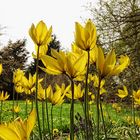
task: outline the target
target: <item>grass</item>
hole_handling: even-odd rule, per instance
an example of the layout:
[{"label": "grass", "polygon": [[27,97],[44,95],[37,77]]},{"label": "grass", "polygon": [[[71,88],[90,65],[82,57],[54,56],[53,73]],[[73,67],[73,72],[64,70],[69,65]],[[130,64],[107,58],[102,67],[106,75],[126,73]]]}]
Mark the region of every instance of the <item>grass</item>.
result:
[{"label": "grass", "polygon": [[[53,108],[53,115],[54,127],[58,128],[59,127],[60,127],[61,122],[60,117],[61,117],[62,121],[62,125],[65,126],[69,125],[69,121],[70,115],[69,116],[70,104],[68,103],[63,103],[63,105],[55,106]],[[106,118],[108,117],[112,120],[116,121],[120,123],[123,121],[125,116],[130,116],[131,114],[131,108],[129,107],[123,107],[121,111],[117,113],[112,107],[111,104],[107,104],[104,108]],[[3,115],[3,121],[10,121],[12,118],[12,101],[5,101],[3,104],[3,112],[2,117]],[[21,110],[20,111],[17,115],[24,119],[25,117],[26,119],[26,108],[25,101],[18,101],[18,103],[20,107]],[[83,109],[80,103],[75,103],[75,116],[78,112],[82,117],[83,115]],[[93,115],[95,120],[96,116],[96,109],[94,105],[92,107],[91,105],[91,110],[94,115]],[[40,116],[42,112],[41,101],[39,104],[39,108],[40,114]],[[29,113],[31,109],[31,105],[29,103],[28,108],[28,113]],[[48,104],[49,110],[49,115],[50,117],[51,104]],[[60,115],[61,110],[62,108],[62,112],[61,116]]]},{"label": "grass", "polygon": [[[112,104],[104,104],[103,107],[103,109],[105,113],[104,115],[107,129],[111,132],[108,132],[108,133],[112,133],[114,136],[116,133],[116,131],[120,133],[122,133],[121,129],[124,128],[124,130],[126,125],[128,129],[129,128],[129,124],[126,120],[127,115],[128,116],[131,116],[131,107],[123,104],[122,106],[122,110],[120,112],[116,112],[112,107]],[[62,132],[67,134],[69,133],[70,115],[69,113],[70,109],[70,103],[63,103],[63,105],[55,106],[53,108],[53,123],[54,127],[52,128],[55,128]],[[11,101],[6,101],[4,102],[3,103],[3,107],[2,118],[3,122],[7,122],[13,120],[13,116],[12,107],[13,102]],[[24,119],[27,117],[26,112],[26,106],[25,101],[18,101],[18,103],[21,109],[19,113],[14,117],[16,117],[20,116],[23,120]],[[75,106],[74,114],[77,115],[78,112],[83,119],[83,109],[80,103],[76,101]],[[92,105],[90,109],[91,112],[95,122],[96,124],[96,106],[94,105]],[[39,103],[39,109],[41,125],[42,125],[42,105],[40,101]],[[51,124],[51,105],[49,102],[48,106],[49,110],[49,118]],[[30,103],[28,106],[28,113],[30,112],[32,107]],[[78,122],[75,118],[75,125],[76,123],[79,128],[79,126]],[[48,130],[47,127],[47,125],[45,125],[45,129]],[[136,113],[136,116],[138,116],[138,110]],[[45,118],[45,123],[46,121],[46,116]],[[112,132],[110,131],[114,131]],[[15,103],[16,105],[16,102]],[[46,111],[45,112],[46,114]]]}]

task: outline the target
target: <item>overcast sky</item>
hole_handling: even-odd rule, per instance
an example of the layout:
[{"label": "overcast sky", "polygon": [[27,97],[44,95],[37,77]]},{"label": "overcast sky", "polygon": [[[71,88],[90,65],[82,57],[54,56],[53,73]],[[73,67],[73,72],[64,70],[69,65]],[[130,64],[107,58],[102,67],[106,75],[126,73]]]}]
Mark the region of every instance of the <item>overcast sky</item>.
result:
[{"label": "overcast sky", "polygon": [[14,41],[18,39],[26,38],[27,40],[27,48],[31,53],[34,49],[34,46],[28,34],[28,31],[32,23],[36,24],[41,20],[42,20],[46,23],[48,27],[53,26],[53,32],[57,37],[59,41],[60,41],[63,48],[69,48],[73,40],[75,23],[77,21],[82,23],[83,22],[81,18],[80,17],[84,18],[82,19],[90,18],[90,14],[87,12],[83,6],[87,4],[88,2],[92,1],[95,3],[99,0],[1,0],[0,9],[0,25],[2,26],[6,26],[6,29],[2,30],[5,34],[4,35],[0,37],[0,41],[4,44],[8,44],[6,42],[10,39]]}]

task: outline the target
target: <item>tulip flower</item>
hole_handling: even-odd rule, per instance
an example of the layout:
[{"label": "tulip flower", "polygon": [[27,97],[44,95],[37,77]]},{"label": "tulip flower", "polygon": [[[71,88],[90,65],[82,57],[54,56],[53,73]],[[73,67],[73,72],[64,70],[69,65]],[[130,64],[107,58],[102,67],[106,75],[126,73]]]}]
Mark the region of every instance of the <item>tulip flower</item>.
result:
[{"label": "tulip flower", "polygon": [[96,45],[97,36],[96,33],[96,28],[95,26],[90,19],[89,19],[86,24],[84,28],[81,24],[80,24],[77,22],[76,21],[75,28],[75,44],[81,49],[86,51],[89,50],[93,49]]},{"label": "tulip flower", "polygon": [[100,73],[102,77],[108,76],[117,75],[123,71],[123,70],[129,66],[130,62],[130,60],[128,56],[120,56],[120,58],[118,62],[116,60],[116,55],[114,50],[113,50],[107,54],[106,59],[103,53],[103,51],[99,46],[98,51],[98,55],[96,61],[96,66]]},{"label": "tulip flower", "polygon": [[48,73],[51,74],[58,75],[64,73],[65,73],[66,54],[64,52],[60,51],[58,52],[52,49],[51,52],[51,53],[53,57],[46,55],[42,56],[41,59],[41,60],[46,68],[39,67],[43,70],[43,71]]},{"label": "tulip flower", "polygon": [[2,74],[2,70],[3,70],[2,64],[0,64],[0,76]]},{"label": "tulip flower", "polygon": [[65,94],[60,91],[62,90],[56,90],[54,93],[52,89],[51,87],[51,89],[48,99],[52,104],[53,105],[60,105],[64,102],[64,98]]},{"label": "tulip flower", "polygon": [[48,29],[46,25],[43,21],[41,21],[37,24],[36,28],[34,24],[32,24],[31,28],[29,30],[29,34],[36,46],[37,45],[38,47],[44,45],[48,45],[50,43],[51,39],[52,27],[51,27]]},{"label": "tulip flower", "polygon": [[115,94],[118,96],[123,99],[124,98],[127,96],[128,96],[128,91],[126,87],[127,86],[123,86],[123,90],[119,89],[118,90],[118,94]]},{"label": "tulip flower", "polygon": [[[48,50],[48,46],[46,45],[41,45],[43,46],[39,46],[39,58],[40,60],[41,56],[46,55]],[[36,44],[35,47],[36,54],[32,53],[33,58],[36,59],[37,59],[37,54],[38,46]]]},{"label": "tulip flower", "polygon": [[42,69],[42,70],[50,74],[58,75],[63,73],[67,75],[71,78],[75,80],[83,80],[85,72],[86,63],[87,61],[86,62],[86,57],[83,53],[82,57],[80,54],[80,56],[72,53],[67,53],[67,54],[61,51],[58,52],[52,49],[51,53],[52,55],[52,57],[47,55],[42,56],[41,59],[43,63],[46,68],[39,67]]},{"label": "tulip flower", "polygon": [[[22,78],[22,82],[24,89],[24,90],[26,94],[30,94],[34,92],[35,91],[36,77],[36,73],[32,76],[29,72],[29,78],[28,80],[25,76],[23,77]],[[42,78],[38,80],[40,81],[37,81],[40,83],[43,79]]]},{"label": "tulip flower", "polygon": [[[39,83],[38,86],[38,96],[37,96],[39,100],[44,100],[49,97],[52,92],[52,88],[50,84],[46,89],[43,89],[42,85]],[[45,95],[45,93],[46,93],[46,94]]]},{"label": "tulip flower", "polygon": [[22,78],[23,78],[25,74],[22,70],[18,69],[13,73],[13,81],[16,92],[21,93],[24,91],[23,85],[22,82]]},{"label": "tulip flower", "polygon": [[[90,61],[89,59],[90,64],[94,64],[96,61],[97,56],[97,52],[98,50],[96,45],[92,50],[90,50],[89,54],[90,52]],[[78,47],[77,48],[76,44],[72,44],[72,52],[78,55],[80,55],[85,54],[86,56],[87,57],[88,57],[86,52]]]},{"label": "tulip flower", "polygon": [[10,95],[8,95],[6,91],[4,94],[4,91],[1,91],[0,94],[0,101],[4,101],[8,99]]},{"label": "tulip flower", "polygon": [[[74,88],[74,99],[79,99],[83,97],[84,92],[85,91],[81,89],[81,84],[76,85],[75,83]],[[66,94],[67,97],[71,99],[72,99],[72,94],[70,89]]]},{"label": "tulip flower", "polygon": [[18,104],[17,106],[14,106],[13,111],[13,112],[17,113],[20,112],[20,108]]},{"label": "tulip flower", "polygon": [[0,139],[5,140],[28,140],[30,136],[30,134],[35,124],[36,120],[36,113],[35,109],[33,109],[28,118],[24,121],[23,122],[21,118],[18,118],[12,122],[6,125],[4,124],[0,125]]},{"label": "tulip flower", "polygon": [[133,91],[133,97],[136,104],[140,105],[140,89],[136,92],[137,91]]}]

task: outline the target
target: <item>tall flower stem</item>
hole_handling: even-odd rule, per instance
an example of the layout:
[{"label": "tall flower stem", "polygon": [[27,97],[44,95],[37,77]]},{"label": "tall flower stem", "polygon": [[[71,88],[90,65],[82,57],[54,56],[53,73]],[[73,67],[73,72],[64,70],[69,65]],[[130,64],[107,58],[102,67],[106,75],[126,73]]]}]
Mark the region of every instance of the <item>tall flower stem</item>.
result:
[{"label": "tall flower stem", "polygon": [[61,103],[60,112],[60,128],[62,128],[62,105]]},{"label": "tall flower stem", "polygon": [[44,107],[45,103],[44,105],[44,99],[42,102],[42,120],[43,132],[43,137],[45,137],[45,116]]},{"label": "tall flower stem", "polygon": [[27,109],[28,111],[27,99],[27,93],[26,95],[26,101],[25,106],[26,104],[25,111],[25,112],[26,117],[28,113]]},{"label": "tall flower stem", "polygon": [[102,106],[102,102],[100,100],[100,106],[102,119],[104,131],[105,133],[105,140],[107,140],[107,131],[106,130],[104,118]]},{"label": "tall flower stem", "polygon": [[100,92],[101,78],[99,74],[99,82],[97,92],[96,101],[97,115],[97,140],[99,140],[99,130],[100,116],[100,111],[99,107],[100,101]]},{"label": "tall flower stem", "polygon": [[44,84],[45,88],[45,94],[46,102],[45,100],[46,106],[46,118],[47,116],[46,120],[47,120],[48,131],[50,139],[51,140],[51,134],[50,129],[49,119],[48,106],[48,102],[47,97],[46,93],[47,95],[46,90],[47,87],[46,86],[47,79],[46,81],[47,77],[46,72],[45,74]]},{"label": "tall flower stem", "polygon": [[39,115],[38,102],[37,96],[38,92],[38,70],[39,56],[39,47],[41,46],[38,46],[37,53],[36,66],[36,89],[35,100],[36,108],[37,116],[38,126],[39,132],[40,140],[42,140],[41,126],[40,123]]},{"label": "tall flower stem", "polygon": [[13,105],[12,107],[13,109],[12,113],[13,111],[13,120],[14,118],[15,112],[14,112],[15,100],[15,87],[13,85],[13,100],[12,98],[13,102],[12,106]]},{"label": "tall flower stem", "polygon": [[71,102],[70,115],[70,140],[74,140],[74,82],[71,78],[71,84],[72,98]]},{"label": "tall flower stem", "polygon": [[88,80],[89,68],[90,54],[89,50],[87,51],[88,55],[87,68],[86,74],[85,89],[84,102],[85,108],[84,112],[85,116],[85,140],[88,140],[90,132],[89,131],[89,105],[88,101],[89,103],[88,94]]},{"label": "tall flower stem", "polygon": [[1,101],[1,105],[0,114],[0,125],[2,122],[2,111],[3,105],[3,101]]},{"label": "tall flower stem", "polygon": [[51,128],[52,140],[53,138],[53,105],[52,103],[51,110]]},{"label": "tall flower stem", "polygon": [[134,101],[133,94],[132,96],[132,113],[134,125],[135,134],[135,138],[137,138],[136,129],[136,123],[135,118],[135,114]]}]

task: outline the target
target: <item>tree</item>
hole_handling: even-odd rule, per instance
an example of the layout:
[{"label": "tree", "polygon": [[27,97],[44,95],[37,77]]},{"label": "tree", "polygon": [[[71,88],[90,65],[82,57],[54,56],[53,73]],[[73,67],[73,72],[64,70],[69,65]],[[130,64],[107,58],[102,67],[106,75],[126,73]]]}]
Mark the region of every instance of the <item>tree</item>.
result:
[{"label": "tree", "polygon": [[115,48],[115,50],[118,56],[122,54],[126,54],[130,57],[131,63],[131,64],[128,70],[127,70],[118,77],[113,78],[113,81],[112,79],[108,79],[109,81],[107,85],[109,87],[109,91],[112,93],[116,92],[116,90],[118,86],[122,86],[124,84],[128,86],[130,91],[132,89],[130,88],[137,89],[138,89],[140,84],[140,1],[138,0],[100,0],[98,7],[99,8],[94,8],[90,2],[90,5],[86,6],[87,10],[89,10],[96,24],[98,32],[99,38],[99,45],[103,46],[106,50],[107,51],[113,48]]},{"label": "tree", "polygon": [[13,43],[12,41],[9,41],[7,46],[3,47],[0,51],[0,64],[1,62],[3,66],[3,70],[0,80],[0,90],[4,90],[8,91],[8,93],[12,95],[13,91],[13,74],[14,70],[18,69],[19,68],[23,70],[26,68],[26,63],[28,59],[28,56],[29,52],[27,50],[25,44],[26,46],[26,41],[25,39],[23,40],[17,40],[17,41]]}]

